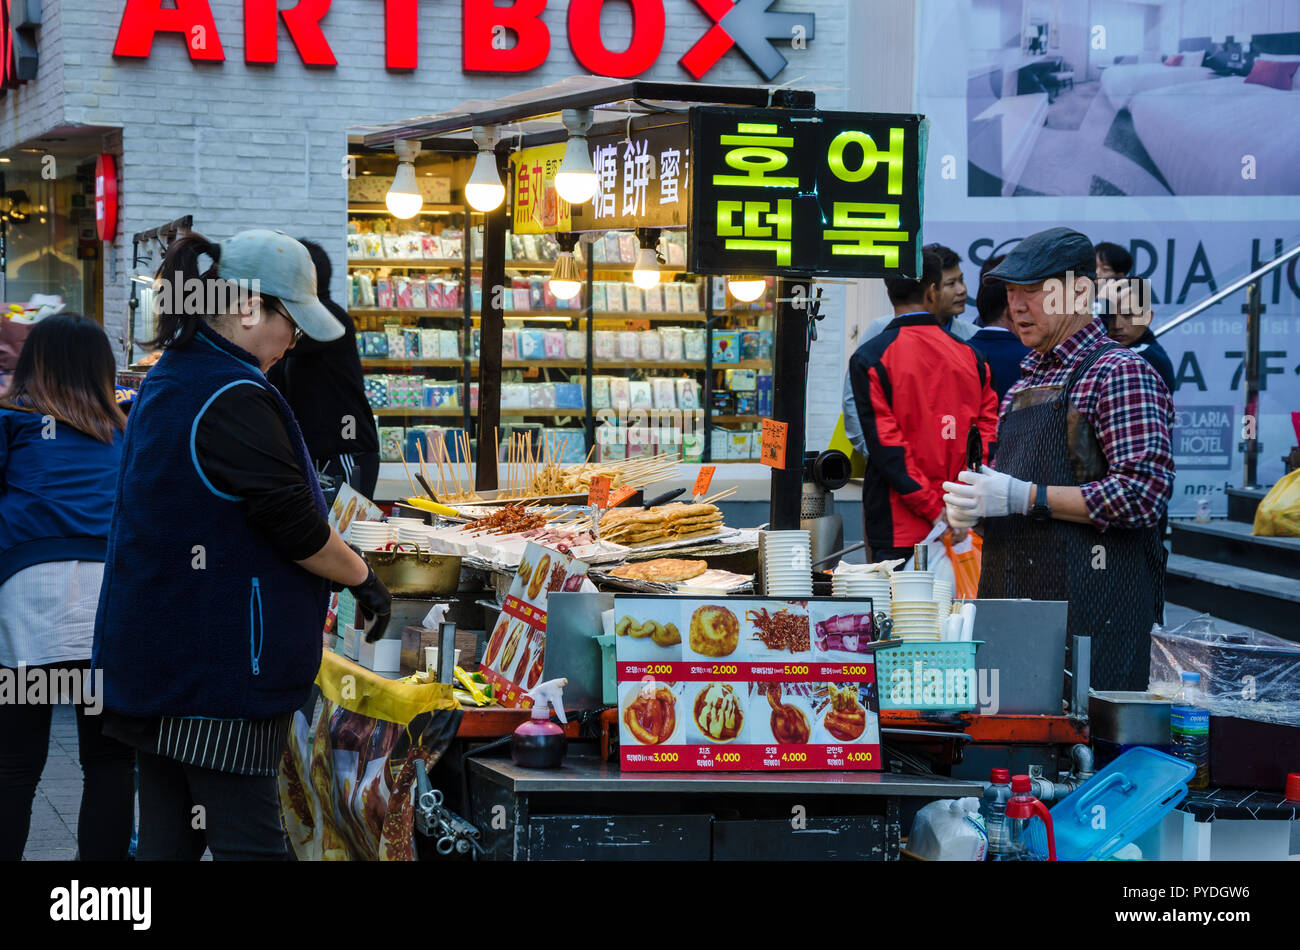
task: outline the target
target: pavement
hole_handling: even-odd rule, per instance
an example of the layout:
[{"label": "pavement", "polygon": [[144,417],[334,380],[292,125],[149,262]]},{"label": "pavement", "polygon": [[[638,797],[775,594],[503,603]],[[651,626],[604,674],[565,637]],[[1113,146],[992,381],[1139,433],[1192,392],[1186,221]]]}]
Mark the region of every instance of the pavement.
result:
[{"label": "pavement", "polygon": [[[74,713],[69,705],[55,708],[52,719],[49,755],[35,798],[30,832],[24,856],[24,860],[74,860],[77,851],[76,832],[82,785],[82,778],[78,760],[78,746]],[[1169,604],[1166,609],[1166,626],[1175,626],[1197,616],[1198,611]],[[1234,632],[1245,628],[1227,621],[1217,621],[1225,632]]]}]

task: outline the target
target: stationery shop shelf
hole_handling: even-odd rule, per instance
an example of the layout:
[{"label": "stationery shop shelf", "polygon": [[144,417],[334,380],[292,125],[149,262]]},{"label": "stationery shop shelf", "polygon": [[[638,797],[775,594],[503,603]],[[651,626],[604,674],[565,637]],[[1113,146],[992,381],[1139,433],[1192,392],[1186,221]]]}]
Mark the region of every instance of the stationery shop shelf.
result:
[{"label": "stationery shop shelf", "polygon": [[[596,312],[593,316],[597,320],[640,320],[674,322],[703,322],[706,318],[703,313]],[[464,318],[463,310],[457,309],[422,309],[400,308],[354,307],[348,312],[357,316],[406,316],[419,317],[423,316]],[[553,311],[537,310],[511,310],[504,314],[505,319],[518,320],[536,319],[545,320],[565,319],[572,320],[585,318],[585,310],[557,310]],[[472,320],[480,321],[480,313],[472,313]]]},{"label": "stationery shop shelf", "polygon": [[433,259],[411,258],[400,259],[388,258],[362,258],[348,260],[348,268],[386,267],[413,270],[444,269],[458,269],[464,266],[465,262],[459,259]]},{"label": "stationery shop shelf", "polygon": [[716,424],[757,424],[761,422],[763,417],[756,415],[734,415],[730,416],[714,415],[711,420]]},{"label": "stationery shop shelf", "polygon": [[[464,413],[463,408],[374,408],[372,412],[376,418],[462,417]],[[578,418],[585,418],[585,409],[517,408],[503,408],[499,411],[502,417],[516,417],[533,416],[553,418],[571,417]],[[478,410],[471,410],[472,414]]]},{"label": "stationery shop shelf", "polygon": [[357,316],[405,315],[415,317],[427,316],[436,317],[450,317],[463,318],[463,311],[459,309],[418,309],[355,307],[349,310],[350,314]]},{"label": "stationery shop shelf", "polygon": [[[707,367],[703,361],[670,361],[658,360],[636,361],[606,361],[596,360],[593,366],[597,371],[639,369],[673,369],[703,371]],[[451,359],[363,358],[362,365],[367,368],[406,367],[440,367],[461,368],[464,360]],[[586,369],[586,360],[503,360],[502,369],[552,368],[569,369]],[[749,360],[735,363],[714,364],[714,370],[735,369],[747,369],[762,370],[770,367],[772,362],[765,360]],[[479,361],[471,360],[471,369],[476,369]]]}]

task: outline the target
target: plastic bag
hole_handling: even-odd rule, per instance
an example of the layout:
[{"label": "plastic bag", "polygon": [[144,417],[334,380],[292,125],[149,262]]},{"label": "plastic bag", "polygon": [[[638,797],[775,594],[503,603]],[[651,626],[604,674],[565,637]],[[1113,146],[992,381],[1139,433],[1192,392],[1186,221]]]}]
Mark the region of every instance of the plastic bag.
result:
[{"label": "plastic bag", "polygon": [[942,537],[942,542],[953,573],[954,599],[976,599],[978,594],[982,562],[982,539],[973,532],[968,532],[966,537],[960,542],[953,542],[947,532]]},{"label": "plastic bag", "polygon": [[1300,537],[1300,468],[1278,481],[1259,504],[1255,515],[1252,533],[1257,536]]},{"label": "plastic bag", "polygon": [[1300,727],[1300,643],[1254,630],[1223,634],[1209,615],[1201,615],[1168,631],[1157,625],[1151,632],[1149,692],[1171,699],[1179,689],[1181,672],[1198,672],[1201,676],[1201,698],[1211,714]]},{"label": "plastic bag", "polygon": [[952,861],[982,861],[986,858],[988,841],[983,819],[979,813],[979,800],[973,797],[954,800],[941,800],[928,803],[919,810],[913,822],[907,846],[909,852],[927,860]]}]

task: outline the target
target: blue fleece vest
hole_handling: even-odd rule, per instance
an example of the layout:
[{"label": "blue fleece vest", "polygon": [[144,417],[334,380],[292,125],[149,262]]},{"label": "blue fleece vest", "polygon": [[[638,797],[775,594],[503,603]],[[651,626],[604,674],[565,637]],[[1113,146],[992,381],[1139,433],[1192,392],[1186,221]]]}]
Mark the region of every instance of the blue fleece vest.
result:
[{"label": "blue fleece vest", "polygon": [[92,665],[103,670],[106,708],[125,715],[264,719],[290,712],[305,703],[319,666],[329,583],[279,556],[247,519],[242,499],[216,490],[199,466],[194,443],[202,414],[221,393],[240,385],[257,385],[274,395],[322,517],[327,509],[295,419],[250,355],[204,326],[188,345],[167,349],[145,379],[128,421],[96,626]]}]

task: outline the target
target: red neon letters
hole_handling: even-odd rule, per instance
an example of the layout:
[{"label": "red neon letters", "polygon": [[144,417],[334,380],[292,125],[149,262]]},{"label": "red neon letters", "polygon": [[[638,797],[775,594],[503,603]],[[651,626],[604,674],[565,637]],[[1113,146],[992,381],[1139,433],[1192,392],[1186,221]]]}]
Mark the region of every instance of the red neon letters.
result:
[{"label": "red neon letters", "polygon": [[[546,7],[548,0],[517,0],[510,8],[497,8],[491,0],[463,0],[463,71],[513,73],[532,71],[544,63],[550,52],[550,29],[539,18]],[[514,33],[515,45],[507,50],[493,47],[499,27]]]},{"label": "red neon letters", "polygon": [[600,31],[600,19],[605,0],[571,0],[568,12],[568,35],[571,48],[578,61],[591,72],[598,75],[623,78],[636,76],[650,69],[658,58],[665,39],[665,12],[663,0],[631,0],[634,25],[631,43],[625,52],[613,53],[605,46]]},{"label": "red neon letters", "polygon": [[173,32],[183,34],[191,60],[210,61],[224,61],[224,54],[214,20],[207,0],[177,0],[175,9],[163,9],[161,0],[127,0],[113,55],[117,56],[149,58],[155,34],[159,32]]},{"label": "red neon letters", "polygon": [[245,26],[245,61],[252,63],[275,63],[277,59],[277,11],[282,16],[289,33],[305,64],[315,66],[336,66],[337,62],[319,24],[330,8],[331,0],[300,0],[294,8],[278,11],[276,0],[244,0]]}]

